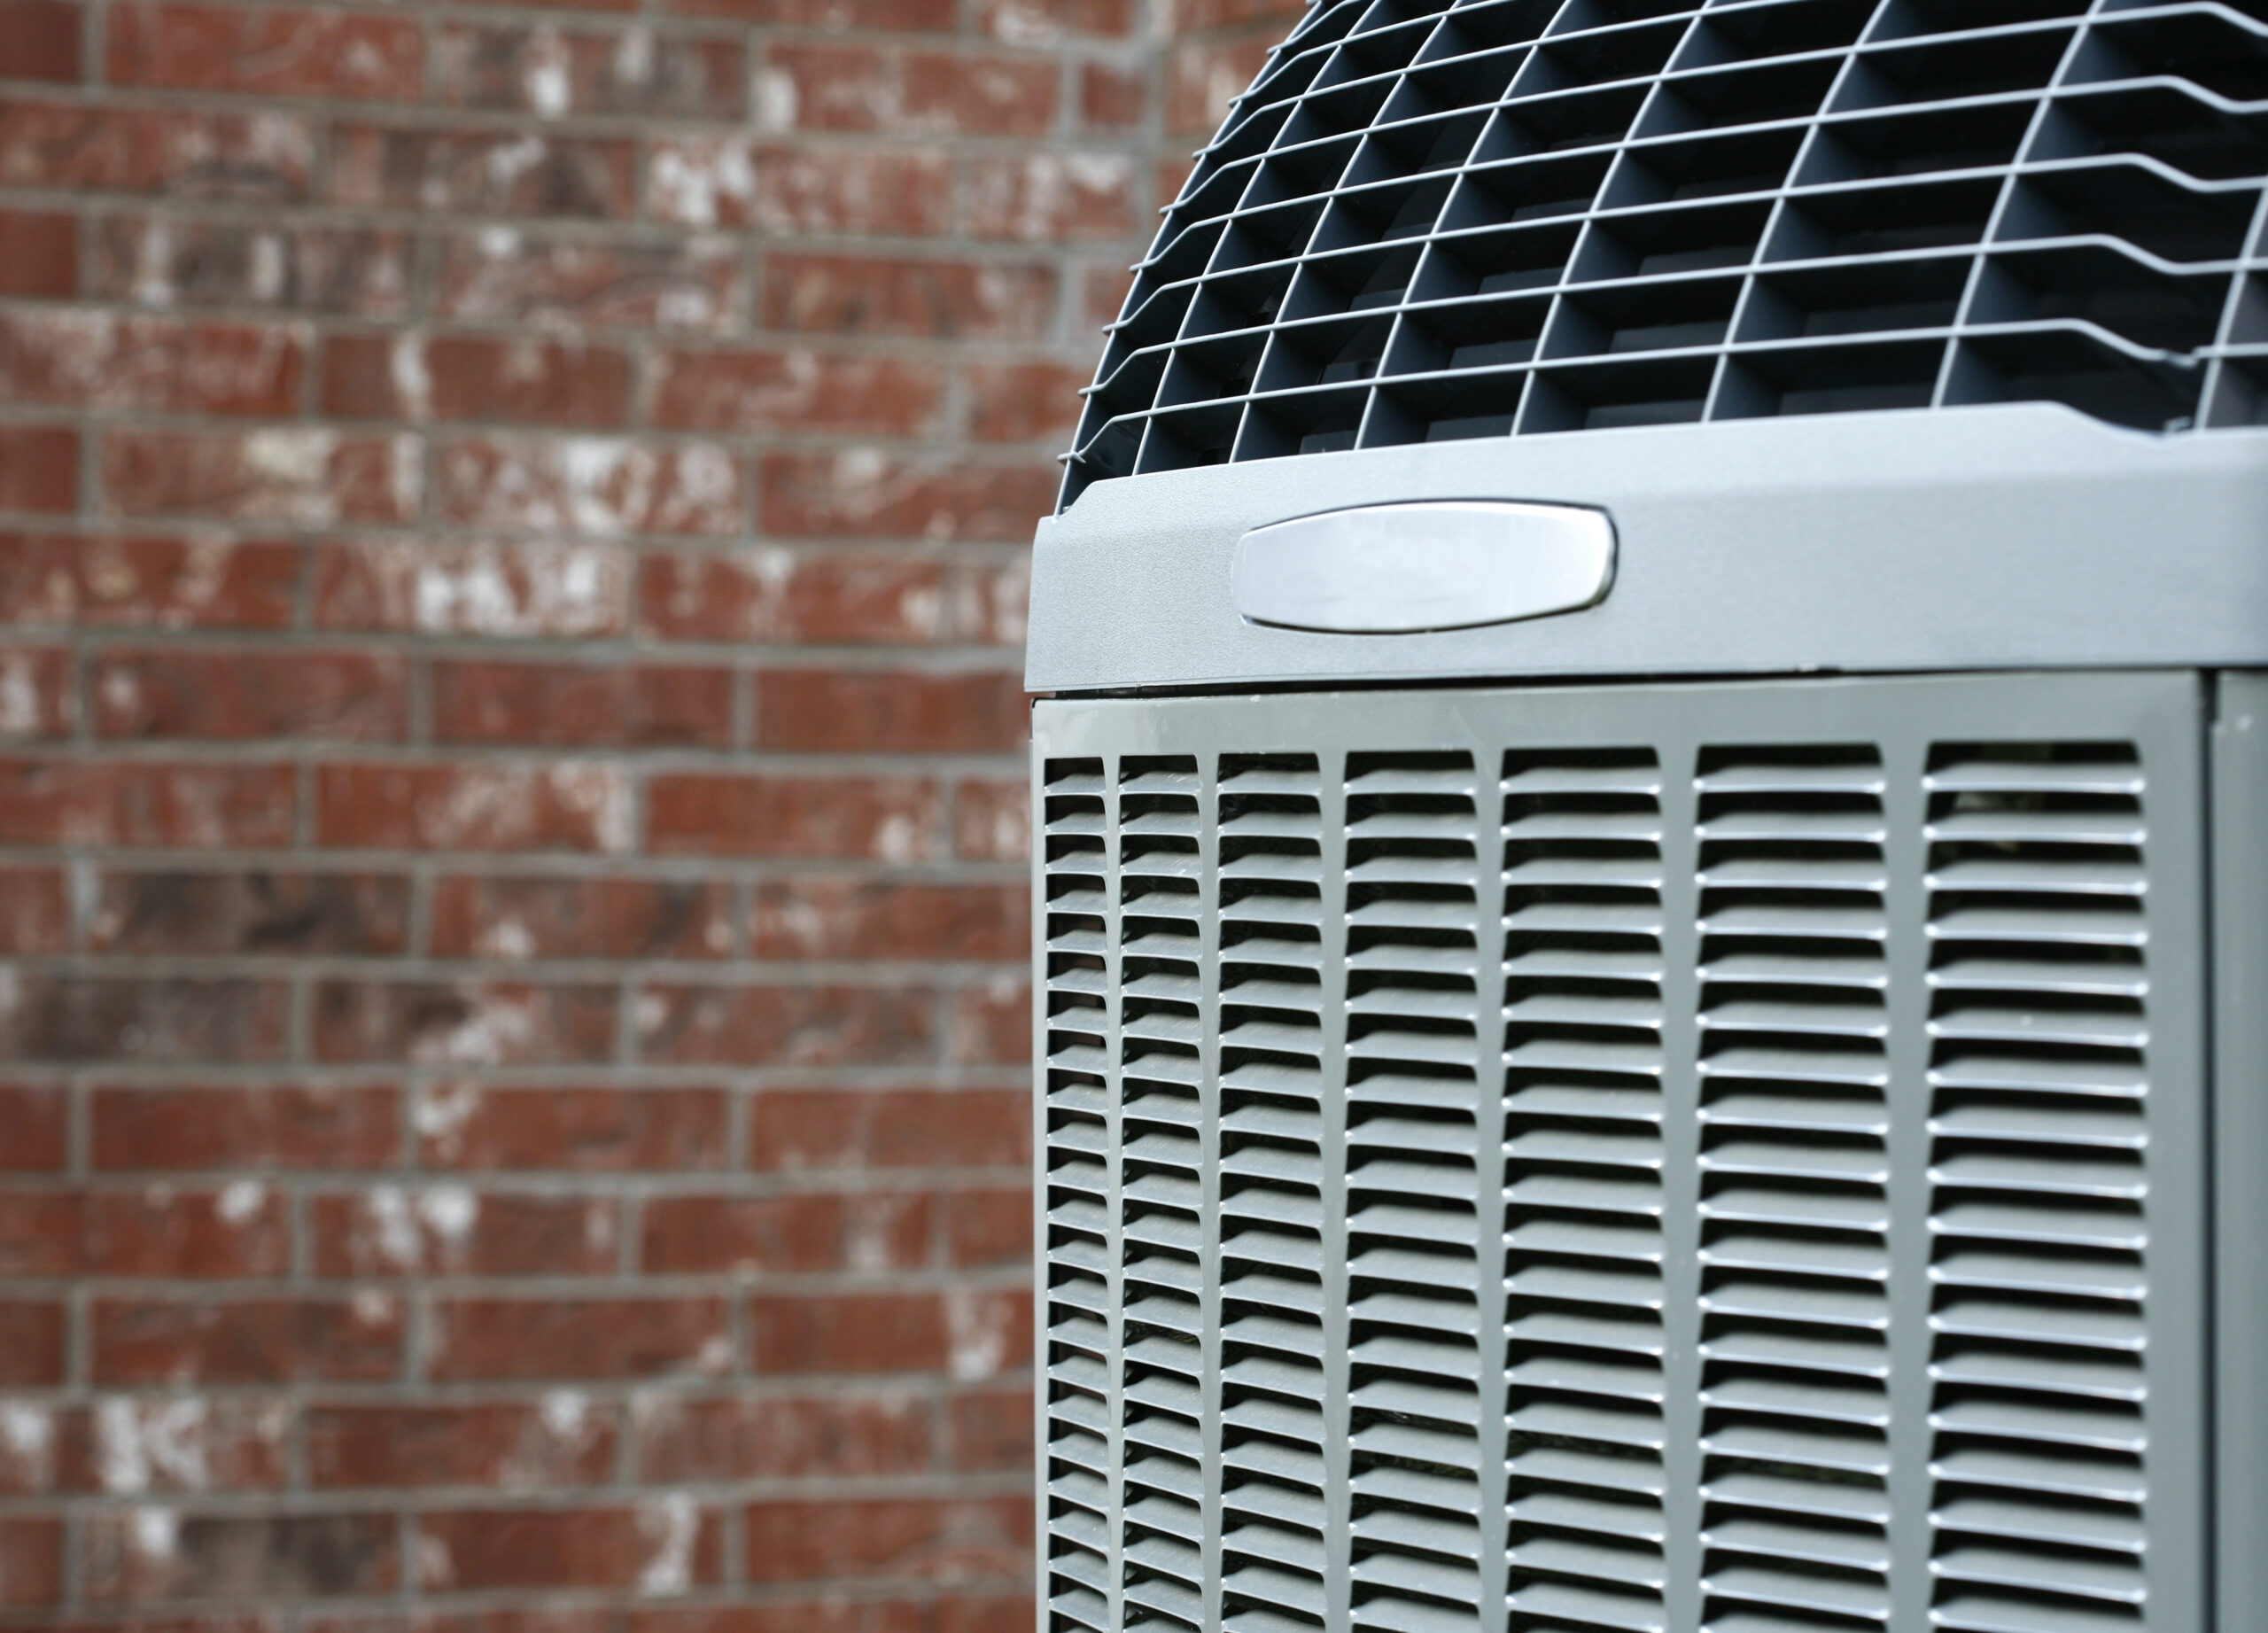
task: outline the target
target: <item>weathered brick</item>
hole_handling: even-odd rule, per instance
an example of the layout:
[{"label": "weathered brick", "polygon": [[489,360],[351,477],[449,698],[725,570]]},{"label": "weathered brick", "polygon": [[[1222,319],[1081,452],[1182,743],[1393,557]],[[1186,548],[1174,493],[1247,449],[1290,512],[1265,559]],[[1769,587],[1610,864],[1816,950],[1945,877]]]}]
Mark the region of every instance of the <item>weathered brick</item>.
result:
[{"label": "weathered brick", "polygon": [[951,220],[951,170],[945,155],[933,148],[826,148],[752,143],[742,138],[684,136],[657,138],[649,156],[648,206],[657,219],[690,227],[753,227],[781,233],[821,232],[924,237],[949,231]]},{"label": "weathered brick", "polygon": [[[1177,43],[1168,53],[1165,74],[1165,111],[1168,131],[1173,135],[1200,136],[1216,128],[1230,102],[1253,82],[1278,33],[1269,29],[1227,39],[1194,38]],[[1228,0],[1231,5],[1241,5],[1244,0]]]},{"label": "weathered brick", "polygon": [[93,727],[105,737],[237,739],[317,738],[342,741],[393,741],[407,730],[408,669],[400,658],[389,655],[332,652],[218,650],[209,647],[105,650],[89,666],[89,692]]},{"label": "weathered brick", "polygon": [[77,1273],[85,1267],[84,1249],[86,1197],[75,1193],[39,1191],[34,1192],[0,1192],[0,1277],[13,1280],[54,1278]]},{"label": "weathered brick", "polygon": [[145,1497],[179,1493],[276,1491],[284,1484],[294,1414],[291,1404],[271,1399],[221,1399],[194,1396],[140,1399],[113,1395],[89,1404],[11,1402],[6,1435],[0,1435],[0,1491],[29,1497],[96,1492],[113,1497]]},{"label": "weathered brick", "polygon": [[933,993],[886,987],[743,985],[649,985],[637,1001],[634,1015],[641,1057],[656,1062],[812,1065],[915,1063],[931,1060],[937,1045]]},{"label": "weathered brick", "polygon": [[810,1295],[759,1294],[750,1300],[749,1314],[752,1364],[759,1376],[826,1373],[935,1372],[945,1367],[949,1349],[946,1313],[943,1301],[932,1293],[866,1293]]},{"label": "weathered brick", "polygon": [[621,633],[629,622],[630,562],[619,546],[541,541],[462,544],[421,540],[322,547],[315,565],[315,617],[320,627],[497,637],[589,636]]},{"label": "weathered brick", "polygon": [[101,299],[152,307],[247,308],[284,313],[376,318],[398,316],[407,310],[412,240],[399,229],[184,218],[169,215],[108,217],[93,223],[88,292]]},{"label": "weathered brick", "polygon": [[508,225],[448,236],[441,245],[434,299],[437,315],[447,320],[597,328],[658,328],[713,331],[730,326],[739,305],[742,283],[736,246],[724,237],[674,235],[601,238],[538,236]]},{"label": "weathered brick", "polygon": [[716,1512],[697,1508],[689,1497],[671,1495],[630,1507],[573,1510],[546,1509],[426,1512],[418,1519],[421,1585],[435,1590],[608,1588],[664,1596],[680,1594],[716,1581],[721,1557],[721,1527]]},{"label": "weathered brick", "polygon": [[99,880],[96,909],[88,927],[89,947],[98,952],[167,955],[213,954],[299,956],[311,953],[399,954],[407,949],[410,897],[409,881],[400,875],[314,872],[255,867],[219,870],[147,869],[105,870]]},{"label": "weathered brick", "polygon": [[1017,1064],[1028,1060],[1030,1052],[1031,997],[1028,983],[1015,977],[1001,977],[983,987],[957,990],[948,997],[948,1055],[953,1061],[967,1064]]},{"label": "weathered brick", "polygon": [[177,0],[114,6],[107,16],[105,72],[111,83],[245,94],[400,100],[416,97],[421,89],[424,32],[415,19],[322,8],[270,7],[255,10]]},{"label": "weathered brick", "polygon": [[61,647],[0,645],[0,739],[52,739],[68,735],[77,716],[72,655]]},{"label": "weathered brick", "polygon": [[[1136,11],[1130,0],[979,0],[976,25],[983,30],[1010,43],[1030,47],[1043,47],[1081,37],[1118,38],[1130,35],[1135,27]],[[1181,26],[1177,10],[1171,19],[1171,26]]]},{"label": "weathered brick", "polygon": [[1021,640],[1027,576],[1021,562],[1004,564],[961,561],[915,550],[760,546],[720,552],[648,553],[640,563],[640,606],[642,628],[664,639],[907,645],[949,642],[982,642]]},{"label": "weathered brick", "polygon": [[608,540],[634,533],[717,534],[738,532],[745,517],[745,477],[734,453],[719,445],[704,442],[661,447],[619,439],[546,439],[514,435],[454,441],[440,451],[436,502],[446,518],[469,525]]},{"label": "weathered brick", "polygon": [[703,1398],[656,1390],[637,1397],[631,1409],[638,1478],[658,1482],[909,1474],[925,1471],[932,1460],[931,1414],[927,1401],[912,1392]]},{"label": "weathered brick", "polygon": [[0,185],[84,192],[122,192],[194,199],[274,203],[301,201],[307,198],[315,151],[312,123],[301,115],[275,111],[233,112],[11,100],[0,104]]},{"label": "weathered brick", "polygon": [[379,1380],[397,1373],[404,1341],[404,1304],[393,1295],[367,1290],[347,1298],[302,1295],[189,1303],[160,1298],[97,1299],[89,1314],[92,1381],[104,1386],[233,1384]]},{"label": "weathered brick", "polygon": [[107,514],[131,516],[171,514],[222,520],[324,525],[338,523],[399,524],[413,517],[421,492],[420,448],[416,438],[341,433],[329,428],[292,425],[240,432],[114,429],[105,433],[99,453],[100,504]]},{"label": "weathered brick", "polygon": [[757,1582],[818,1581],[854,1575],[865,1579],[913,1578],[946,1581],[1016,1576],[1023,1569],[1031,1544],[1032,1507],[1021,1499],[892,1498],[874,1500],[768,1502],[751,1504],[746,1512],[745,1551],[750,1577]]},{"label": "weathered brick", "polygon": [[729,774],[671,774],[652,777],[648,789],[648,844],[656,853],[820,858],[876,858],[897,863],[936,856],[942,809],[936,783],[914,777],[819,777]]},{"label": "weathered brick", "polygon": [[56,626],[270,629],[291,620],[301,557],[298,546],[196,537],[80,535],[0,530],[0,623]]},{"label": "weathered brick", "polygon": [[597,1482],[606,1478],[614,1460],[617,1435],[613,1410],[575,1392],[557,1390],[535,1405],[495,1401],[468,1404],[319,1404],[308,1410],[306,1429],[309,1480],[316,1488],[413,1488],[432,1486],[489,1486],[531,1489]]},{"label": "weathered brick", "polygon": [[937,32],[953,27],[956,11],[950,0],[672,0],[671,9],[680,13],[733,19],[756,25],[837,30],[844,29]]},{"label": "weathered brick", "polygon": [[761,320],[767,329],[816,334],[913,336],[967,340],[1028,340],[1039,338],[1050,330],[1059,283],[1055,268],[1044,261],[957,260],[804,253],[778,250],[765,255]]},{"label": "weathered brick", "polygon": [[[702,1606],[641,1606],[628,1613],[624,1633],[931,1633],[936,1611],[927,1597],[850,1599],[836,1591],[809,1599],[772,1598]],[[1021,1622],[1002,1621],[993,1624],[993,1630],[1021,1628],[1033,1622],[1029,1604]],[[957,1633],[979,1633],[975,1626],[957,1629]]]},{"label": "weathered brick", "polygon": [[1028,707],[1020,676],[1011,673],[978,671],[945,673],[801,668],[765,670],[757,677],[756,739],[759,748],[806,752],[1003,752],[1019,748],[1029,739]]},{"label": "weathered brick", "polygon": [[755,956],[769,959],[1016,960],[1029,954],[1030,914],[1028,891],[1020,886],[798,877],[758,883],[751,901],[750,943]]},{"label": "weathered brick", "polygon": [[750,1105],[749,1165],[757,1170],[799,1170],[1014,1167],[1029,1161],[1031,1114],[1027,1089],[851,1091],[843,1089],[771,1088],[756,1094]]},{"label": "weathered brick", "polygon": [[[0,1517],[0,1605],[16,1609],[59,1604],[63,1594],[62,1525],[59,1517],[12,1513]],[[0,35],[0,49],[8,43],[4,35]]]},{"label": "weathered brick", "polygon": [[855,448],[834,454],[775,453],[763,459],[761,521],[765,532],[775,536],[897,538],[1028,542],[1037,519],[1052,509],[1057,478],[1045,464],[983,465],[896,456],[874,448]]},{"label": "weathered brick", "polygon": [[235,979],[27,973],[18,976],[0,1012],[0,1056],[23,1061],[69,1062],[250,1062],[280,1060],[285,1045],[288,991],[280,983]]},{"label": "weathered brick", "polygon": [[946,1194],[940,1205],[946,1256],[957,1265],[1002,1267],[1028,1265],[1032,1256],[1033,1204],[1029,1187],[966,1187]]},{"label": "weathered brick", "polygon": [[77,431],[62,427],[0,424],[0,510],[50,515],[71,512],[78,507],[80,439]]},{"label": "weathered brick", "polygon": [[143,1605],[214,1601],[265,1607],[273,1603],[385,1591],[399,1580],[393,1519],[391,1515],[342,1513],[185,1514],[166,1506],[92,1515],[84,1544],[88,1597],[97,1604]]},{"label": "weathered brick", "polygon": [[64,1167],[69,1149],[67,1090],[61,1082],[0,1081],[0,1171],[17,1172],[54,1171]]},{"label": "weathered brick", "polygon": [[1030,854],[1030,797],[1025,784],[969,779],[954,785],[954,848],[957,855],[972,859],[1021,862]]},{"label": "weathered brick", "polygon": [[588,761],[562,761],[540,766],[464,765],[333,764],[319,767],[315,785],[317,842],[328,846],[462,851],[619,851],[628,848],[632,839],[628,782],[619,768]]},{"label": "weathered brick", "polygon": [[1024,1472],[1031,1467],[1034,1453],[1032,1395],[1029,1388],[971,1390],[954,1395],[947,1403],[944,1433],[944,1459],[947,1466],[960,1471]]},{"label": "weathered brick", "polygon": [[1051,130],[1056,112],[1057,66],[1048,59],[990,53],[905,51],[843,43],[785,41],[769,46],[757,78],[758,114],[774,130],[850,131],[932,136],[971,135],[1033,137]]},{"label": "weathered brick", "polygon": [[82,7],[73,0],[0,0],[0,79],[74,82],[82,76]]},{"label": "weathered brick", "polygon": [[833,354],[807,349],[766,350],[672,352],[657,358],[654,423],[672,430],[722,432],[795,429],[913,436],[936,416],[944,384],[940,370],[922,362],[883,356]]},{"label": "weathered brick", "polygon": [[744,49],[738,40],[657,32],[644,24],[621,34],[563,29],[546,24],[445,24],[436,43],[436,100],[440,105],[555,118],[573,113],[687,119],[735,120],[745,112],[747,74]]},{"label": "weathered brick", "polygon": [[513,131],[454,131],[415,126],[346,124],[336,129],[327,197],[338,205],[473,215],[563,219],[614,219],[628,214],[633,198],[634,146],[625,137],[536,135]]},{"label": "weathered brick", "polygon": [[1088,384],[1090,370],[1051,362],[974,364],[966,371],[970,433],[981,440],[1001,442],[1043,441],[1055,447],[1068,446],[1081,408],[1076,393]]},{"label": "weathered brick", "polygon": [[252,1173],[278,1170],[361,1170],[388,1166],[402,1149],[400,1096],[393,1086],[276,1086],[269,1087],[97,1087],[90,1100],[91,1161],[97,1170],[233,1170]]},{"label": "weathered brick", "polygon": [[966,231],[977,238],[1051,243],[1121,239],[1136,235],[1135,168],[1124,156],[1072,152],[972,157],[963,160],[957,172],[960,221]]},{"label": "weathered brick", "polygon": [[1149,75],[1141,69],[1126,69],[1109,63],[1089,62],[1081,65],[1078,85],[1078,122],[1091,130],[1124,130],[1140,125],[1149,104]]},{"label": "weathered brick", "polygon": [[25,844],[155,845],[172,847],[256,846],[289,843],[297,798],[290,767],[265,765],[171,765],[142,761],[0,758],[0,841]]},{"label": "weathered brick", "polygon": [[399,418],[420,422],[509,423],[599,429],[621,424],[628,415],[632,381],[629,358],[615,348],[529,338],[507,340],[462,336],[426,338],[412,334],[334,336],[324,347],[322,404],[324,413],[346,418]]},{"label": "weathered brick", "polygon": [[1037,1613],[1036,1597],[1029,1590],[974,1590],[942,1591],[932,1601],[935,1633],[989,1633],[990,1629],[1022,1628],[1034,1622]]},{"label": "weathered brick", "polygon": [[441,1380],[613,1380],[709,1374],[722,1371],[732,1358],[726,1305],[719,1299],[695,1297],[617,1297],[610,1298],[442,1298],[434,1303],[430,1369]]},{"label": "weathered brick", "polygon": [[850,1196],[829,1193],[794,1194],[757,1197],[683,1195],[649,1198],[644,1207],[639,1262],[643,1271],[660,1274],[721,1274],[805,1273],[920,1268],[929,1261],[935,1212],[929,1198],[918,1193],[878,1192]]},{"label": "weathered brick", "polygon": [[622,1233],[618,1205],[612,1198],[532,1195],[478,1191],[455,1184],[410,1187],[381,1185],[348,1195],[317,1196],[307,1206],[313,1264],[317,1275],[346,1277],[567,1275],[604,1274],[617,1266]]},{"label": "weathered brick", "polygon": [[343,977],[325,980],[315,988],[313,1003],[313,1048],[317,1058],[330,1061],[377,1061],[471,1066],[588,1062],[610,1056],[615,1029],[616,995],[613,987],[585,984],[542,987],[501,983],[361,980]]},{"label": "weathered brick", "polygon": [[[76,292],[78,274],[77,223],[70,214],[0,208],[0,242],[7,245],[7,253],[0,258],[0,296],[67,298]],[[8,59],[9,47],[0,42],[0,60]],[[54,10],[68,10],[75,15],[77,7],[57,4]],[[35,9],[47,0],[27,0]],[[0,20],[0,31],[8,26]]]},{"label": "weathered brick", "polygon": [[[561,1087],[517,1088],[444,1084],[423,1091],[412,1116],[420,1139],[420,1161],[428,1167],[473,1170],[552,1170],[585,1172],[694,1171],[721,1168],[726,1160],[727,1096],[722,1090],[701,1088]],[[55,1139],[61,1139],[58,1110]]]},{"label": "weathered brick", "polygon": [[291,1254],[289,1199],[255,1180],[244,1179],[214,1191],[181,1191],[162,1184],[128,1191],[106,1190],[86,1196],[79,1265],[85,1275],[157,1279],[272,1277],[289,1270]]},{"label": "weathered brick", "polygon": [[438,663],[432,669],[433,733],[439,742],[637,747],[727,747],[732,740],[734,677],[729,669],[659,665],[604,666],[467,661]]},{"label": "weathered brick", "polygon": [[435,882],[431,911],[431,950],[439,957],[517,960],[533,958],[716,958],[733,950],[731,899],[725,887],[705,880],[594,879],[579,875],[548,876],[454,875]]},{"label": "weathered brick", "polygon": [[64,1380],[67,1310],[60,1298],[0,1297],[0,1386],[13,1388],[38,1388],[57,1385]]}]

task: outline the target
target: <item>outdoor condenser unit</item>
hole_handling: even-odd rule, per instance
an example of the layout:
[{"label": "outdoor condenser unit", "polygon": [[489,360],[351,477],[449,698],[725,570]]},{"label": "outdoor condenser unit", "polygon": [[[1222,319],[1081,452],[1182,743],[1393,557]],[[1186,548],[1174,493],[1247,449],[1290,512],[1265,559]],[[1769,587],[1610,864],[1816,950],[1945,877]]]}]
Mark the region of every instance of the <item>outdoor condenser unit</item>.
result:
[{"label": "outdoor condenser unit", "polygon": [[1196,162],[1115,323],[1037,562],[1029,668],[1035,710],[1043,1626],[1267,1633],[2259,1633],[2268,1623],[2268,0],[1317,0]]}]

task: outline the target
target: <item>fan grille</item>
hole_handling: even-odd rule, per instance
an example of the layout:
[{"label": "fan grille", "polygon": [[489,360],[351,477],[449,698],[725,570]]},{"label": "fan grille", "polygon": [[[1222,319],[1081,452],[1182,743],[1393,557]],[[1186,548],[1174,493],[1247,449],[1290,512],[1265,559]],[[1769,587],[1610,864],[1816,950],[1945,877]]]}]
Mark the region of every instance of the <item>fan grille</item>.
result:
[{"label": "fan grille", "polygon": [[2259,219],[2268,165],[2268,0],[2166,4],[2133,0],[1318,0],[1205,149],[1133,280],[1068,455],[1063,503],[1101,478],[1361,447],[1651,424],[2014,400],[2055,400],[2121,425],[2165,432],[2268,423],[2268,266]]}]

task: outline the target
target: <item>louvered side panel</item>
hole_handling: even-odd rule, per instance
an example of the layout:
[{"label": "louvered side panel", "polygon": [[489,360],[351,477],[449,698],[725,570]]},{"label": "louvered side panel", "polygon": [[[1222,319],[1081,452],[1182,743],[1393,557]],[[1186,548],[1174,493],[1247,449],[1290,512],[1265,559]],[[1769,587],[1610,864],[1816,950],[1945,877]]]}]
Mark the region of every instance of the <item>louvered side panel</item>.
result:
[{"label": "louvered side panel", "polygon": [[1938,1625],[1967,1633],[2092,1633],[2145,1626],[2147,1264],[2149,953],[2145,926],[2145,782],[2137,750],[2124,742],[1940,744],[1928,770],[1931,967],[1932,1462]]},{"label": "louvered side panel", "polygon": [[1040,820],[1044,991],[1042,1152],[1045,1217],[1045,1595],[1052,1628],[1107,1633],[1113,1627],[1111,1573],[1118,1492],[1115,1380],[1118,1291],[1112,1271],[1117,1201],[1116,1121],[1113,1101],[1115,912],[1111,896],[1113,823],[1103,759],[1061,758],[1043,763]]},{"label": "louvered side panel", "polygon": [[1202,1615],[1201,1169],[1205,1157],[1200,1106],[1200,952],[1199,775],[1193,757],[1128,757],[1120,762],[1118,827],[1122,1165],[1123,1583],[1126,1628],[1196,1629]]},{"label": "louvered side panel", "polygon": [[1662,1188],[1663,863],[1659,761],[1651,749],[1512,751],[1502,760],[1504,1054],[1504,1229],[1511,1626],[1516,1630],[1623,1629],[1642,1633],[1664,1627],[1664,1371]]},{"label": "louvered side panel", "polygon": [[1316,755],[1229,755],[1218,759],[1220,1341],[1223,1625],[1253,1633],[1322,1626],[1325,1604],[1324,1199],[1322,776]]},{"label": "louvered side panel", "polygon": [[1346,782],[1348,984],[1346,1172],[1348,1264],[1349,1459],[1354,1498],[1351,1542],[1354,1626],[1400,1633],[1453,1633],[1479,1627],[1480,1385],[1476,1120],[1481,841],[1473,758],[1462,753],[1350,755]]},{"label": "louvered side panel", "polygon": [[1775,1629],[1841,1629],[1886,1622],[1890,1614],[1890,1228],[1884,770],[1874,745],[1704,749],[1697,766],[1701,926],[1700,1056],[1705,1626],[1736,1628],[1769,1613]]}]

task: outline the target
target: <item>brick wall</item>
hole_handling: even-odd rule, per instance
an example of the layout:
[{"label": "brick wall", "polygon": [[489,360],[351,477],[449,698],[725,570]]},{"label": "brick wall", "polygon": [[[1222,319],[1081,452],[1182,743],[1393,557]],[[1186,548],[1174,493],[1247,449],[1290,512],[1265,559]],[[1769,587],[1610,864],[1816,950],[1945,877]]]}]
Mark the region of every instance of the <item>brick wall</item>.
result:
[{"label": "brick wall", "polygon": [[1024,548],[1073,400],[1175,160],[1281,20],[1208,13],[1178,44],[1141,0],[391,0],[338,10],[217,0],[0,0],[0,1624],[225,1629],[947,1633],[1028,1624],[1029,1329],[1021,634]]}]

